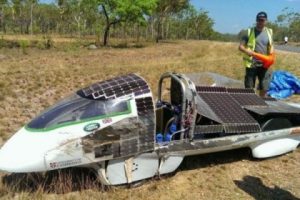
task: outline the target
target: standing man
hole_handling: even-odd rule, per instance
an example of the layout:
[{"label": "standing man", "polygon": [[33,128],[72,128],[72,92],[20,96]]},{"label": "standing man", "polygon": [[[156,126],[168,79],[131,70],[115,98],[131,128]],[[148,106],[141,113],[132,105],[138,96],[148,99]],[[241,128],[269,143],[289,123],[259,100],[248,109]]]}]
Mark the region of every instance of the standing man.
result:
[{"label": "standing man", "polygon": [[243,58],[246,69],[244,84],[245,84],[245,88],[255,88],[256,77],[258,80],[258,85],[259,95],[263,97],[265,96],[268,89],[272,74],[271,71],[263,67],[263,62],[253,57],[253,53],[255,52],[266,55],[270,55],[273,51],[273,34],[272,29],[266,27],[267,19],[267,12],[259,12],[256,17],[256,26],[248,29],[247,33],[243,36],[239,46],[239,50],[245,54]]}]

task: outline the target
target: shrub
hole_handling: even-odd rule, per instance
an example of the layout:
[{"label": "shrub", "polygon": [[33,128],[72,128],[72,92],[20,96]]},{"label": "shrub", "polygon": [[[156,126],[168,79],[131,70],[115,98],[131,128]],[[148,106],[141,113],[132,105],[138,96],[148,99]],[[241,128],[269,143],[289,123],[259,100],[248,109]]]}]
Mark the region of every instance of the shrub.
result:
[{"label": "shrub", "polygon": [[5,47],[5,43],[4,36],[2,34],[0,41],[0,48],[1,48]]},{"label": "shrub", "polygon": [[49,49],[54,47],[54,42],[52,38],[50,37],[52,36],[47,35],[45,36],[43,36],[43,40],[44,46],[45,49]]},{"label": "shrub", "polygon": [[22,53],[27,55],[28,54],[27,49],[29,45],[29,41],[27,40],[20,40],[19,42],[20,48],[21,46]]}]

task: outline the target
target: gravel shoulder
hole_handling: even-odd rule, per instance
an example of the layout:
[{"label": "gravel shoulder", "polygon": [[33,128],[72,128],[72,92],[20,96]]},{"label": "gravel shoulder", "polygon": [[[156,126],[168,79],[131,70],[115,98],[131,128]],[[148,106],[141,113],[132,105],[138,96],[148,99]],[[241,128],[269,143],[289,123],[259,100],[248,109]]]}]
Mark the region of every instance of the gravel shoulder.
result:
[{"label": "gravel shoulder", "polygon": [[278,50],[292,52],[296,53],[300,53],[300,47],[288,45],[275,45],[275,49]]}]

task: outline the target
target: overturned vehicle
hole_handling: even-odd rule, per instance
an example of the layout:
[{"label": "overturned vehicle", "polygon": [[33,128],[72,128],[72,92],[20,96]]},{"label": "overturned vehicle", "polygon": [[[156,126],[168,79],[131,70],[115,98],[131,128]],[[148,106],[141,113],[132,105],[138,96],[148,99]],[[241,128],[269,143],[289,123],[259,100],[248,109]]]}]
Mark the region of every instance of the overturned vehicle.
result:
[{"label": "overturned vehicle", "polygon": [[252,155],[257,158],[267,158],[287,153],[296,149],[300,142],[300,105],[278,101],[271,98],[262,98],[256,95],[254,90],[242,88],[242,84],[238,81],[211,73],[198,73],[188,74],[166,73],[161,76],[158,86],[158,101],[154,102],[152,93],[146,81],[135,73],[100,82],[78,91],[45,111],[21,129],[6,142],[0,151],[0,171],[21,173],[34,172],[40,172],[71,167],[88,167],[96,170],[102,183],[106,185],[115,185],[131,183],[156,176],[173,172],[178,168],[185,156],[249,147],[252,151]]}]

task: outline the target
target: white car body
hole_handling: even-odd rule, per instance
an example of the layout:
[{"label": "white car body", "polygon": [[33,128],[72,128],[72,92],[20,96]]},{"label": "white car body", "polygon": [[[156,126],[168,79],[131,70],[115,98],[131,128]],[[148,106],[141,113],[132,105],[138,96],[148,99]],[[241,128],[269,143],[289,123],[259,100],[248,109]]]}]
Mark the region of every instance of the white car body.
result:
[{"label": "white car body", "polygon": [[[0,171],[19,173],[42,172],[71,167],[89,167],[97,170],[101,182],[106,185],[112,185],[127,184],[158,175],[174,172],[181,163],[185,156],[202,154],[246,147],[251,148],[253,156],[257,158],[266,158],[284,154],[296,149],[300,142],[300,106],[296,104],[288,104],[270,99],[261,99],[250,91],[242,89],[225,89],[239,86],[239,82],[223,77],[209,73],[203,76],[211,75],[215,80],[212,86],[201,87],[203,75],[192,74],[188,75],[172,73],[162,74],[159,84],[158,102],[155,108],[151,91],[147,83],[140,77],[133,74],[102,82],[78,91],[71,99],[64,100],[43,113],[12,136],[0,150]],[[171,102],[162,102],[162,83],[167,78],[171,79]],[[214,97],[224,98],[224,105],[212,104],[207,99],[218,102]],[[220,109],[226,112],[235,112],[245,118],[243,122],[231,113],[223,114]],[[226,104],[226,98],[234,101]],[[159,141],[159,136],[163,136],[163,140]],[[226,105],[234,106],[229,109]],[[249,103],[247,99],[254,100]]]}]

